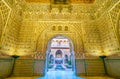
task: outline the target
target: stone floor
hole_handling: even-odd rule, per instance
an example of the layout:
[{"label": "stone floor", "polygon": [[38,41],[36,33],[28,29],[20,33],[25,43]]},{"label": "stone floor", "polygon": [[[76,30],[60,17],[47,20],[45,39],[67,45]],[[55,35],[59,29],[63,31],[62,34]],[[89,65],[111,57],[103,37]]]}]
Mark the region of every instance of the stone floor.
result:
[{"label": "stone floor", "polygon": [[[109,77],[105,77],[103,76],[104,77],[96,76],[92,77],[82,76],[82,78],[89,79],[116,79],[114,78]],[[10,78],[5,78],[8,79],[35,79],[39,77],[8,77]]]}]

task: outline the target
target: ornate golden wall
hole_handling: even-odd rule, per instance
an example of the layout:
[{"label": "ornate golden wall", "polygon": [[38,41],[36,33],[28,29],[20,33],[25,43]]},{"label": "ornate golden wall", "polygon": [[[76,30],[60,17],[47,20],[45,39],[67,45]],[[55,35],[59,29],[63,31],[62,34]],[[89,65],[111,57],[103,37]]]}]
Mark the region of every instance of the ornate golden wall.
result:
[{"label": "ornate golden wall", "polygon": [[0,0],[0,9],[2,17],[2,32],[0,44],[0,49],[1,47],[0,52],[1,52],[11,55],[13,55],[15,52],[17,48],[17,41],[19,30],[20,25],[21,23],[20,24],[21,20],[21,16],[19,8],[19,6],[15,5],[13,7],[12,3],[7,2],[7,0],[6,1],[2,0],[1,2]]},{"label": "ornate golden wall", "polygon": [[[83,46],[82,34],[81,29],[80,30],[81,24],[79,22],[73,21],[56,21],[58,22],[52,21],[31,21],[33,22],[28,21],[24,21],[20,31],[19,38],[19,44],[18,49],[19,55],[21,52],[21,54],[25,53],[23,54],[32,54],[36,52],[37,51],[38,51],[45,54],[47,46],[49,40],[56,35],[60,35],[58,34],[64,35],[71,39],[73,41],[75,50],[77,52],[81,52],[84,50],[81,50]],[[78,27],[79,27],[79,29],[75,28]],[[42,57],[42,54],[41,55]]]},{"label": "ornate golden wall", "polygon": [[[118,38],[120,38],[120,11],[119,14],[117,25],[117,30]],[[119,41],[119,46],[120,44],[120,39],[118,39]]]},{"label": "ornate golden wall", "polygon": [[[33,0],[20,1],[18,0],[4,0],[0,1],[0,16],[2,16],[0,19],[1,25],[0,23],[0,28],[2,27],[2,29],[0,29],[1,38],[0,48],[1,52],[3,52],[12,55],[16,54],[17,55],[29,55],[34,54],[38,51],[42,59],[43,57],[44,59],[45,53],[49,39],[59,34],[64,35],[68,37],[73,41],[76,58],[80,58],[82,54],[89,54],[98,56],[101,55],[110,55],[115,54],[120,52],[119,47],[120,49],[120,44],[119,39],[120,41],[119,34],[120,32],[118,32],[117,28],[119,28],[118,19],[119,21],[118,15],[119,17],[120,8],[119,10],[120,5],[120,1],[118,0],[110,0],[112,1],[104,0],[97,0],[92,4],[79,4],[75,3],[70,5],[64,6],[65,5],[59,6],[52,6],[48,3],[30,3],[28,2]],[[39,0],[35,0],[36,2]]]},{"label": "ornate golden wall", "polygon": [[120,2],[117,2],[119,3],[115,3],[117,4],[111,8],[113,9],[110,9],[109,14],[109,16],[111,20],[113,26],[114,26],[113,30],[114,29],[116,33],[116,37],[120,47],[120,33],[119,35],[120,31],[119,33],[120,26],[119,22],[120,18]]},{"label": "ornate golden wall", "polygon": [[2,32],[2,25],[3,27],[2,22],[2,17],[1,19],[2,16],[0,12],[0,38],[1,40]]},{"label": "ornate golden wall", "polygon": [[101,51],[101,42],[100,33],[97,27],[98,25],[94,22],[86,22],[83,24],[84,36],[83,34],[84,38],[83,40],[84,40],[85,53],[88,53],[94,55],[100,55]]},{"label": "ornate golden wall", "polygon": [[100,33],[102,48],[102,49],[101,53],[105,53],[106,55],[110,55],[114,53],[119,52],[118,47],[119,49],[119,47],[117,39],[114,28],[112,25],[112,24],[110,20],[109,15],[105,14],[106,15],[102,15],[104,16],[99,19],[99,23],[102,23],[98,26]]}]

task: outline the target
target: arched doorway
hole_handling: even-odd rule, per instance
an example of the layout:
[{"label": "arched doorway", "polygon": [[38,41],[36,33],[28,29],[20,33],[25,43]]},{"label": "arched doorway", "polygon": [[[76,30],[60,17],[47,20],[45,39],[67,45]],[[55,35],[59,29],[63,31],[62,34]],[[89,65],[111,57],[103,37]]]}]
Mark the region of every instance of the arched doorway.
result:
[{"label": "arched doorway", "polygon": [[46,72],[51,71],[61,70],[68,71],[68,70],[71,71],[75,71],[75,63],[74,52],[73,48],[74,50],[72,42],[68,37],[62,35],[58,35],[56,36],[55,36],[49,40],[46,54],[46,65],[45,70]]},{"label": "arched doorway", "polygon": [[62,58],[62,51],[61,50],[57,50],[56,52],[56,56],[54,57],[58,58]]}]

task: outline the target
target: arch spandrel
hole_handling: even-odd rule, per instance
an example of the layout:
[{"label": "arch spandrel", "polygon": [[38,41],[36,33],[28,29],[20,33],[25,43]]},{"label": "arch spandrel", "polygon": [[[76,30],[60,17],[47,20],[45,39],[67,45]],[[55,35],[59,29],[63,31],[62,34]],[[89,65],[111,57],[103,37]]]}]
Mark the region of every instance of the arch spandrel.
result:
[{"label": "arch spandrel", "polygon": [[[67,37],[70,38],[73,43],[75,54],[76,52],[76,56],[79,56],[78,54],[80,53],[78,52],[83,52],[83,48],[82,50],[83,46],[82,35],[83,34],[79,32],[81,32],[80,27],[79,29],[74,27],[75,26],[72,27],[73,26],[68,27],[68,31],[52,31],[52,27],[48,28],[41,33],[40,32],[39,36],[37,40],[36,47],[37,49],[36,50],[41,52],[44,53],[45,53],[47,48],[48,42],[51,38],[58,35],[62,35]],[[78,30],[80,31],[76,31],[76,29]]]}]

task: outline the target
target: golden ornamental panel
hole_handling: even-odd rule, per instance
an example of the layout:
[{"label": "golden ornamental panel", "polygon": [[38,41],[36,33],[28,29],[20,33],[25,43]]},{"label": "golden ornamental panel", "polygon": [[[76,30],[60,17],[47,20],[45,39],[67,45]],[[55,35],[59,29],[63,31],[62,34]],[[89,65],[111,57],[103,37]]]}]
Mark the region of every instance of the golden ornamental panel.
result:
[{"label": "golden ornamental panel", "polygon": [[71,0],[71,3],[78,4],[91,4],[95,2],[95,0]]},{"label": "golden ornamental panel", "polygon": [[41,3],[50,3],[50,0],[24,0],[27,2],[32,3],[30,2]]},{"label": "golden ornamental panel", "polygon": [[27,2],[32,3],[30,2],[34,3],[32,2],[37,3],[46,3],[59,4],[66,4],[70,3],[81,4],[90,4],[95,2],[95,0],[24,0]]}]

